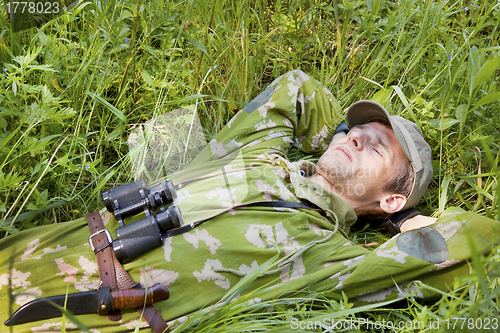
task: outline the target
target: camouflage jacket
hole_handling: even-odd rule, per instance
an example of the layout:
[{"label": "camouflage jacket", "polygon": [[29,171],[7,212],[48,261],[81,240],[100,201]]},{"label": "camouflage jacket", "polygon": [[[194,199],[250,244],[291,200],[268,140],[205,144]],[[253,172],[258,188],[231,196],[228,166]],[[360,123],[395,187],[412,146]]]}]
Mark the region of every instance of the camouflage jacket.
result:
[{"label": "camouflage jacket", "polygon": [[[155,305],[167,321],[174,325],[185,320],[190,313],[217,303],[226,292],[244,276],[276,255],[280,258],[294,254],[289,260],[283,260],[268,274],[258,277],[244,293],[266,286],[256,299],[249,295],[249,301],[256,302],[299,291],[328,291],[334,294],[343,291],[351,301],[368,303],[403,297],[412,290],[410,281],[417,279],[443,290],[453,280],[454,276],[468,272],[469,247],[465,245],[471,240],[482,254],[490,251],[492,229],[497,225],[495,221],[470,213],[454,211],[443,214],[431,229],[437,231],[446,242],[448,254],[440,263],[432,263],[407,249],[403,252],[396,236],[373,251],[352,243],[346,234],[356,219],[354,211],[337,196],[307,179],[314,171],[314,164],[305,161],[291,163],[286,158],[287,149],[294,144],[306,153],[319,155],[326,149],[336,127],[343,119],[340,105],[324,86],[300,71],[293,71],[279,78],[245,109],[240,111],[206,147],[186,170],[168,177],[179,186],[174,204],[180,208],[186,224],[205,221],[191,231],[166,239],[164,245],[123,265],[134,279],[150,286],[158,281],[169,288],[170,298]],[[96,259],[88,244],[89,231],[85,218],[70,222],[50,225],[24,231],[0,240],[0,311],[3,322],[16,308],[37,297],[63,294],[89,290],[99,287]],[[120,322],[112,322],[96,315],[86,315],[79,318],[96,332],[116,332],[133,330],[138,321],[138,312],[126,310]],[[14,327],[14,332],[60,330],[61,317]],[[266,201],[312,202],[322,210],[298,208],[267,207],[257,204]],[[112,215],[103,210],[102,215],[107,228],[114,231],[118,225]],[[420,297],[433,296],[428,291],[416,291]],[[431,246],[424,239],[423,248]],[[67,323],[66,328],[74,328],[73,324]]]}]

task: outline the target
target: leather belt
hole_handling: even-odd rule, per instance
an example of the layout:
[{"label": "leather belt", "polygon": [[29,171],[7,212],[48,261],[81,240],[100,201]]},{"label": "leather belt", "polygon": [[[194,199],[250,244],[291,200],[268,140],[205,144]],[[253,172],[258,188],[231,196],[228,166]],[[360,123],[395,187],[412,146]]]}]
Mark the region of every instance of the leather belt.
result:
[{"label": "leather belt", "polygon": [[[116,257],[112,245],[112,240],[108,230],[105,229],[99,212],[85,214],[90,230],[89,244],[96,255],[100,279],[103,287],[109,287],[113,289],[129,289],[140,286],[136,283],[125,270]],[[147,305],[144,307],[137,307],[136,309],[149,324],[154,333],[169,332],[168,326],[159,312],[155,309],[153,305]],[[119,310],[108,313],[107,318],[113,321],[117,321],[121,319],[121,315]]]}]

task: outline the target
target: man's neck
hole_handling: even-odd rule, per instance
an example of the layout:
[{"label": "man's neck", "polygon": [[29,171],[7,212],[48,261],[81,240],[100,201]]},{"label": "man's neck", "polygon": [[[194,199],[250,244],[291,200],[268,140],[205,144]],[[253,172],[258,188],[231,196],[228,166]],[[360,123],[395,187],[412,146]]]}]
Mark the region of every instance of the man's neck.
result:
[{"label": "man's neck", "polygon": [[364,215],[369,212],[376,210],[379,206],[377,202],[373,202],[369,203],[366,200],[360,201],[350,197],[344,193],[339,193],[333,185],[321,175],[315,173],[314,175],[307,177],[310,180],[330,191],[334,193],[350,206],[355,212],[357,216]]}]

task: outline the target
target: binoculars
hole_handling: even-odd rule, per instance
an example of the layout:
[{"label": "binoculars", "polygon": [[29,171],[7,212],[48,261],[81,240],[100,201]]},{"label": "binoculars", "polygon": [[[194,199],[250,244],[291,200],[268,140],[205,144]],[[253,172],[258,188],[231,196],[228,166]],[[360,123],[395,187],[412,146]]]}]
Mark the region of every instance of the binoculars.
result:
[{"label": "binoculars", "polygon": [[[116,231],[117,239],[113,241],[112,245],[116,255],[119,260],[126,259],[132,259],[152,249],[163,245],[163,241],[165,232],[171,229],[180,227],[184,222],[180,211],[178,207],[172,205],[167,208],[164,207],[176,198],[176,194],[175,189],[171,181],[164,180],[157,184],[150,187],[146,180],[139,180],[134,182],[118,186],[110,189],[102,193],[103,200],[108,211],[114,215],[120,226]],[[139,214],[145,212],[145,218],[129,225],[125,225],[123,220],[129,217]]]}]

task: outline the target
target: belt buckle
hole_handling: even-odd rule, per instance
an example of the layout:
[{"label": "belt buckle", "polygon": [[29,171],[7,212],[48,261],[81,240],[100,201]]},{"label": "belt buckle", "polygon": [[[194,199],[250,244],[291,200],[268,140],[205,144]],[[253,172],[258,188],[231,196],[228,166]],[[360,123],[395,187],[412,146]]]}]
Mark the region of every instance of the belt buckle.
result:
[{"label": "belt buckle", "polygon": [[92,242],[92,238],[97,235],[103,232],[106,234],[109,244],[112,244],[112,239],[110,234],[108,230],[106,229],[102,229],[96,232],[91,235],[90,235],[89,239],[89,243],[92,251],[96,250]]}]

